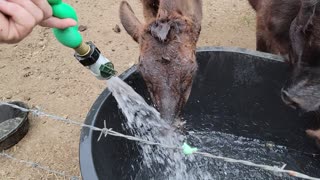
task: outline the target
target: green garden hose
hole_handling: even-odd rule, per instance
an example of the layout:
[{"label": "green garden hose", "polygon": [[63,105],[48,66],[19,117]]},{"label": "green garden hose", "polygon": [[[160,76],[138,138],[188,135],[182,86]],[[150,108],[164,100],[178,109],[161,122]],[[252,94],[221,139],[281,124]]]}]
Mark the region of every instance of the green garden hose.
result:
[{"label": "green garden hose", "polygon": [[[53,28],[54,35],[58,41],[62,44],[67,47],[72,48],[76,51],[75,56],[78,61],[83,65],[89,68],[94,75],[99,79],[108,79],[117,74],[112,63],[100,53],[99,49],[91,42],[84,43],[81,35],[78,29],[78,24],[75,26],[62,29]],[[60,0],[47,0],[52,7],[53,12],[53,16],[62,19],[67,18],[71,18],[78,22],[77,14],[74,8],[68,4],[63,2]]]}]

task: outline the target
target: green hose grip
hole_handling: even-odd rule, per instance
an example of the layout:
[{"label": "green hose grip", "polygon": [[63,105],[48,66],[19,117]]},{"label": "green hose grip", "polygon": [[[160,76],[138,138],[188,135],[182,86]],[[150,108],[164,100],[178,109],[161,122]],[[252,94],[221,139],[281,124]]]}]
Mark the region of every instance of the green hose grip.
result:
[{"label": "green hose grip", "polygon": [[[61,29],[53,28],[53,32],[58,41],[65,46],[72,48],[76,48],[80,46],[83,40],[82,36],[78,30],[78,25],[75,26],[66,28],[67,29]],[[54,16],[61,19],[67,18],[71,18],[78,22],[78,20],[76,12],[73,7],[68,4],[65,3],[60,0],[48,0],[49,3],[52,7],[53,12],[53,16]]]},{"label": "green hose grip", "polygon": [[51,5],[59,4],[62,3],[62,0],[48,0],[48,3]]}]

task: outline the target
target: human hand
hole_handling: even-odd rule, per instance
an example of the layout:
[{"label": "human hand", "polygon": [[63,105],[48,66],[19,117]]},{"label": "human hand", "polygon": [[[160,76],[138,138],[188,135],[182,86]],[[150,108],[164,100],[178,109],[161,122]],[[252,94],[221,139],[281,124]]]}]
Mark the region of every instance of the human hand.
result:
[{"label": "human hand", "polygon": [[52,9],[46,0],[0,0],[0,43],[15,43],[19,42],[32,32],[33,28],[38,25],[45,27],[56,28],[63,29],[72,26],[74,26],[78,23],[72,19],[59,19],[52,16]]}]

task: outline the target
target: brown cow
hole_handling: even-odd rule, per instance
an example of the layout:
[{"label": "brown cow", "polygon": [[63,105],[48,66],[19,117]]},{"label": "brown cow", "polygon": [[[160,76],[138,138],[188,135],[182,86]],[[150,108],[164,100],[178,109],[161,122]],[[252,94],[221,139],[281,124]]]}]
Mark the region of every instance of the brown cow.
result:
[{"label": "brown cow", "polygon": [[[292,68],[292,76],[286,85],[282,90],[282,94],[281,96],[284,102],[291,107],[298,108],[306,112],[320,112],[320,25],[320,0],[249,0],[250,5],[257,11],[257,30],[256,34],[257,38],[257,50],[281,55],[286,57]],[[320,131],[314,131],[308,130],[307,134],[316,139],[319,144],[320,141]]]},{"label": "brown cow", "polygon": [[202,0],[141,0],[145,19],[145,23],[140,22],[127,2],[123,1],[120,7],[120,16],[121,22],[127,32],[140,46],[139,71],[144,79],[153,101],[156,107],[160,112],[162,117],[168,120],[172,120],[178,117],[190,94],[193,78],[197,69],[197,65],[195,53],[196,51],[196,45],[201,30],[202,10]]}]

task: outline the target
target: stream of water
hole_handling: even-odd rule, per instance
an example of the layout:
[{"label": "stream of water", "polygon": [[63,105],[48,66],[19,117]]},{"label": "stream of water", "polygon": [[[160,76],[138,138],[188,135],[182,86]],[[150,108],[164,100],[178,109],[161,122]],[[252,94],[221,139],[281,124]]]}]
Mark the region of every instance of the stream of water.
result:
[{"label": "stream of water", "polygon": [[[187,140],[192,146],[199,147],[201,151],[232,158],[247,160],[257,163],[269,165],[275,165],[279,167],[285,164],[294,169],[300,170],[295,159],[300,155],[292,156],[285,147],[279,146],[254,139],[250,139],[222,133],[202,131],[196,132],[189,131],[187,134],[181,134],[173,129],[170,124],[161,118],[159,112],[147,104],[143,98],[138,94],[127,84],[117,77],[112,77],[108,82],[108,87],[117,101],[119,107],[127,119],[126,128],[130,129],[135,136],[151,141],[177,147],[181,146]],[[143,159],[139,172],[134,179],[138,180],[145,179],[164,180],[162,179],[182,180],[186,180],[239,179],[294,179],[294,178],[278,174],[255,168],[248,167],[243,165],[224,162],[220,160],[215,160],[203,157],[191,155],[186,157],[181,152],[165,148],[146,145],[141,145]],[[301,156],[301,159],[308,161],[308,157]],[[311,164],[309,168],[316,167]],[[311,162],[313,157],[309,157]]]},{"label": "stream of water", "polygon": [[[186,137],[174,130],[169,123],[168,123],[160,117],[160,113],[155,109],[147,104],[143,98],[138,94],[127,84],[117,77],[112,77],[108,82],[108,87],[117,101],[119,107],[128,120],[126,126],[130,129],[135,136],[154,142],[165,144],[171,146],[178,147],[182,145]],[[209,173],[205,170],[195,167],[197,173],[189,173],[187,167],[187,161],[192,162],[194,157],[190,156],[185,156],[180,152],[159,147],[144,145],[142,145],[143,164],[141,168],[142,170],[139,176],[143,176],[143,179],[187,179],[212,179]],[[141,177],[137,177],[136,179],[141,179]]]}]

